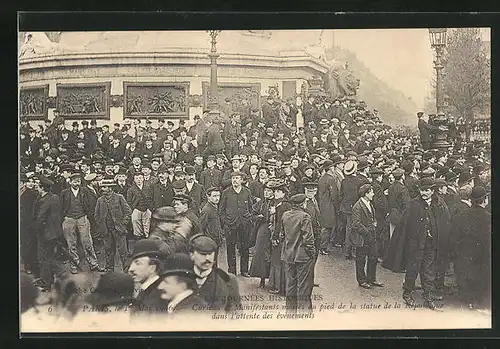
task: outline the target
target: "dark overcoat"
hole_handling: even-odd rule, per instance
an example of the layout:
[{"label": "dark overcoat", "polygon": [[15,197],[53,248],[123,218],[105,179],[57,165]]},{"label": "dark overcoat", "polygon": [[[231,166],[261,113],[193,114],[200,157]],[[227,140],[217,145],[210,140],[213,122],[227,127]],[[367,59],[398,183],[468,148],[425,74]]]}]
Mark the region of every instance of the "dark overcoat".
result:
[{"label": "dark overcoat", "polygon": [[48,241],[61,237],[63,234],[62,227],[61,202],[59,196],[50,193],[38,199],[34,206],[35,214],[35,229],[40,237]]},{"label": "dark overcoat", "polygon": [[161,283],[162,279],[160,276],[157,280],[150,285],[144,290],[139,293],[136,299],[135,299],[131,308],[132,315],[146,314],[157,313],[165,313],[166,311],[168,302],[161,298],[161,294],[162,292],[158,289],[158,285]]},{"label": "dark overcoat", "polygon": [[207,201],[201,210],[199,219],[200,223],[201,232],[206,235],[211,237],[220,247],[223,233],[222,231],[218,208],[211,203]]},{"label": "dark overcoat", "polygon": [[114,224],[114,228],[118,234],[125,235],[127,234],[127,225],[131,217],[132,211],[125,199],[123,195],[112,192],[109,198],[102,196],[97,199],[97,203],[95,209],[95,214],[96,230],[101,233],[108,235],[108,227],[106,223],[106,218],[109,213]]},{"label": "dark overcoat", "polygon": [[198,291],[198,295],[207,302],[211,310],[216,311],[216,310],[229,312],[238,310],[241,306],[241,301],[238,284],[234,275],[227,273],[221,269],[217,268],[214,268]]},{"label": "dark overcoat", "polygon": [[389,187],[388,201],[389,207],[389,214],[388,219],[389,223],[396,225],[400,222],[403,213],[408,205],[410,200],[408,188],[403,184],[398,181],[396,181],[391,185]]},{"label": "dark overcoat", "polygon": [[331,174],[325,173],[320,179],[318,183],[318,203],[320,211],[320,216],[319,218],[321,226],[325,228],[333,228],[336,226],[337,214],[340,204],[340,195],[335,179]]},{"label": "dark overcoat", "polygon": [[491,214],[485,209],[474,204],[472,207],[462,210],[454,220],[452,234],[452,246],[457,276],[460,280],[464,278],[474,280],[479,283],[484,283],[488,282],[490,278],[491,250]]},{"label": "dark overcoat", "polygon": [[361,179],[357,176],[352,175],[348,175],[342,180],[341,185],[340,196],[341,194],[340,201],[340,211],[349,214],[351,214],[353,206],[359,198],[359,194],[358,191],[361,183]]},{"label": "dark overcoat", "polygon": [[[408,269],[413,268],[419,269],[422,261],[426,239],[425,222],[427,213],[425,207],[425,201],[420,197],[411,200],[400,221],[396,226],[384,259],[382,266],[395,272],[403,272]],[[438,264],[443,262],[447,259],[443,258],[449,253],[449,246],[448,246],[450,226],[450,216],[448,208],[442,198],[434,195],[431,202],[430,213],[430,218],[431,230],[435,235],[437,254],[436,259],[438,262],[437,268],[443,268]]]}]

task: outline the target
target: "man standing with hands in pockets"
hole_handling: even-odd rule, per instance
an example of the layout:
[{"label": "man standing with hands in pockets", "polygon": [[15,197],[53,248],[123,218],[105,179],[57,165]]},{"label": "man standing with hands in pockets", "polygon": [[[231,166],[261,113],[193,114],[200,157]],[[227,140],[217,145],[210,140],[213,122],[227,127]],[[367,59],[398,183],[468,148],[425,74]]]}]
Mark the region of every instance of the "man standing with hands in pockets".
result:
[{"label": "man standing with hands in pockets", "polygon": [[[367,289],[374,287],[384,287],[382,283],[376,281],[377,252],[376,235],[377,222],[375,216],[374,208],[371,202],[374,196],[373,187],[369,184],[365,184],[360,187],[359,192],[360,199],[354,205],[352,211],[352,237],[356,250],[356,278],[360,287]],[[365,271],[365,266],[367,264]]]}]

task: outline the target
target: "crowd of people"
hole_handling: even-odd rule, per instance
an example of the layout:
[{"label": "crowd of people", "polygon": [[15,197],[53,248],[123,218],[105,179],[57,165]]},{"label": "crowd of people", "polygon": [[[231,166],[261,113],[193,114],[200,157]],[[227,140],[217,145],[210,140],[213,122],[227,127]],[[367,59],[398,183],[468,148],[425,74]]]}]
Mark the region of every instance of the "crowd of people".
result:
[{"label": "crowd of people", "polygon": [[[424,120],[423,113],[418,113],[420,134],[402,134],[381,122],[377,110],[370,111],[365,103],[352,99],[309,96],[303,105],[276,103],[271,96],[260,108],[242,108],[219,122],[206,110],[188,129],[182,119],[176,129],[172,121],[141,119],[97,127],[96,120],[73,122],[69,130],[56,110],[54,119],[35,129],[26,118],[20,121],[20,221],[22,272],[22,311],[28,313],[35,308],[37,289],[51,294],[51,301],[65,319],[73,318],[86,303],[96,307],[121,304],[132,307],[134,313],[152,316],[204,310],[238,311],[242,307],[236,276],[260,278],[260,287],[285,297],[288,312],[312,311],[311,295],[315,282],[315,266],[319,257],[340,248],[355,265],[355,279],[361,288],[385,287],[377,278],[377,265],[405,275],[402,298],[409,305],[414,305],[413,291],[422,289],[426,307],[431,308],[454,290],[445,283],[445,275],[454,274],[460,297],[471,309],[488,307],[490,287],[490,143],[485,141],[464,142],[459,132],[447,149],[432,149],[432,135],[436,128]],[[221,265],[222,245],[227,255],[227,265]],[[414,285],[419,274],[422,286]],[[304,126],[296,123],[300,113]]]}]

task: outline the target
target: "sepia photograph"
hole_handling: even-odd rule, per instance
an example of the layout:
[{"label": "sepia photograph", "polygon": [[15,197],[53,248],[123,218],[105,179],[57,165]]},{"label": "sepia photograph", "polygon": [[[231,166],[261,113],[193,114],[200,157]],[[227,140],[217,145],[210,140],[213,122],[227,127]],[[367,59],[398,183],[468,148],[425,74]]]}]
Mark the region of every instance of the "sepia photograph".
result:
[{"label": "sepia photograph", "polygon": [[403,29],[84,31],[18,31],[18,94],[20,333],[279,331],[330,330],[491,329],[491,40],[489,27],[422,28]]}]

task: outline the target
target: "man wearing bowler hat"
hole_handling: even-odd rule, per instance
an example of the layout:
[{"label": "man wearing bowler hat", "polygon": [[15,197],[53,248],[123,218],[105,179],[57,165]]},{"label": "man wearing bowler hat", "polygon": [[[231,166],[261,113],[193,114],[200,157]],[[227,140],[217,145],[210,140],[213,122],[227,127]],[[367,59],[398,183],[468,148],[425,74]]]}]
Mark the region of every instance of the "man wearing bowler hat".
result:
[{"label": "man wearing bowler hat", "polygon": [[312,305],[311,296],[314,285],[314,266],[316,254],[315,241],[311,219],[310,215],[304,210],[305,204],[306,194],[296,194],[290,198],[291,210],[285,212],[282,217],[282,234],[283,246],[281,258],[285,264],[286,286],[286,310],[290,313],[297,313],[299,310],[309,312],[312,310]]},{"label": "man wearing bowler hat", "polygon": [[241,307],[241,300],[239,292],[238,284],[234,275],[227,273],[216,266],[216,262],[218,246],[216,242],[206,235],[199,234],[194,236],[190,240],[190,256],[194,263],[194,270],[198,287],[198,295],[205,299],[212,311],[223,311],[227,312],[236,311]]},{"label": "man wearing bowler hat", "polygon": [[430,178],[424,178],[419,181],[419,189],[420,193],[419,197],[410,201],[407,211],[403,218],[405,220],[398,226],[404,230],[404,234],[408,240],[406,271],[405,279],[403,287],[403,299],[408,306],[415,306],[415,301],[412,296],[412,292],[415,287],[415,280],[419,274],[423,291],[424,305],[432,310],[437,310],[441,309],[433,302],[440,298],[435,296],[435,285],[438,262],[441,258],[441,245],[447,241],[449,234],[450,216],[444,200],[435,194],[435,186],[434,179]]},{"label": "man wearing bowler hat", "polygon": [[130,315],[129,308],[133,303],[133,289],[134,285],[130,275],[120,272],[112,272],[101,275],[94,291],[89,294],[85,297],[85,303],[91,306],[92,311],[80,311],[73,320],[74,328],[93,326],[98,331],[117,324],[126,323],[130,320]]},{"label": "man wearing bowler hat", "polygon": [[249,277],[248,270],[250,237],[252,226],[252,215],[253,197],[249,189],[241,185],[245,174],[235,170],[231,175],[231,185],[223,191],[219,206],[219,211],[221,214],[221,220],[222,226],[226,233],[228,269],[229,273],[236,274],[236,257],[235,250],[237,243],[240,251],[240,267],[241,275],[245,277]]},{"label": "man wearing bowler hat", "polygon": [[161,281],[157,287],[161,293],[161,298],[168,303],[167,312],[168,315],[181,314],[201,314],[203,310],[209,310],[209,305],[202,297],[197,294],[198,286],[196,279],[198,279],[194,271],[194,264],[189,255],[180,253],[166,257],[164,265],[164,269],[161,275]]},{"label": "man wearing bowler hat", "polygon": [[135,285],[134,304],[132,309],[133,313],[137,313],[148,314],[166,311],[166,303],[161,297],[161,293],[157,288],[161,281],[160,274],[163,268],[163,263],[166,256],[163,241],[152,239],[145,239],[137,242],[134,247],[130,265],[128,268],[128,274],[132,276]]},{"label": "man wearing bowler hat", "polygon": [[112,188],[115,184],[113,180],[102,180],[100,184],[102,192],[102,196],[97,199],[95,210],[95,216],[96,230],[102,237],[104,241],[104,248],[106,259],[106,267],[107,271],[113,271],[114,269],[116,250],[118,251],[122,266],[122,268],[125,268],[128,256],[126,236],[127,236],[127,227],[132,213],[131,209],[123,195],[113,192]]}]

